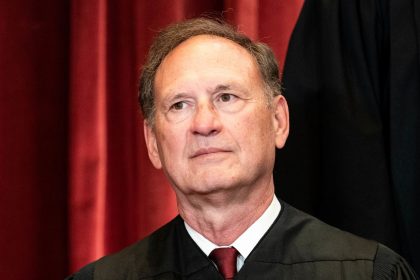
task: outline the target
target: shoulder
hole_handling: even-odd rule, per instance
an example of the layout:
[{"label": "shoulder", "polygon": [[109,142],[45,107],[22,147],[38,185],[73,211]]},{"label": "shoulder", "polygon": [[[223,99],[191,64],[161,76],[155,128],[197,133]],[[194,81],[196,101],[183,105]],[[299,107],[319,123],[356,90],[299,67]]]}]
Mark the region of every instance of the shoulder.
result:
[{"label": "shoulder", "polygon": [[405,259],[390,249],[383,245],[379,244],[375,260],[374,267],[374,279],[418,279],[414,271],[406,261]]},{"label": "shoulder", "polygon": [[285,265],[298,266],[305,269],[310,263],[310,266],[315,266],[324,271],[330,271],[331,274],[338,273],[342,275],[349,275],[348,279],[354,279],[358,275],[368,279],[417,279],[414,272],[403,258],[393,251],[385,246],[375,241],[363,238],[329,225],[285,203],[281,203],[284,208],[280,216],[268,235],[273,243],[269,246],[276,247],[282,253],[273,255],[281,255],[278,261]]},{"label": "shoulder", "polygon": [[329,225],[308,214],[296,209],[293,207],[284,203],[284,209],[282,215],[279,220],[279,227],[283,227],[286,242],[291,245],[286,247],[288,251],[286,255],[290,256],[289,261],[293,262],[302,261],[327,260],[336,261],[358,260],[363,261],[374,261],[378,245],[377,241],[368,240]]},{"label": "shoulder", "polygon": [[171,246],[168,246],[175,237],[177,229],[182,223],[182,219],[177,217],[144,239],[133,244],[116,253],[104,257],[84,267],[78,272],[66,279],[67,280],[113,279],[111,280],[126,279],[133,277],[137,279],[142,272],[148,272],[155,267],[161,267],[164,260],[162,256],[166,256],[170,255]]}]

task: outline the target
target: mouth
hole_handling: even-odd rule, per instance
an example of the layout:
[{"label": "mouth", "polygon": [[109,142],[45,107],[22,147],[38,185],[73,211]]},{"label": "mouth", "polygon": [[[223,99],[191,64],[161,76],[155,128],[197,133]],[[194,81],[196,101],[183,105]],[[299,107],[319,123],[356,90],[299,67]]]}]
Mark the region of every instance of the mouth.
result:
[{"label": "mouth", "polygon": [[191,158],[195,158],[208,155],[216,154],[221,153],[225,153],[230,151],[227,150],[218,148],[210,147],[208,148],[202,148],[194,152]]}]

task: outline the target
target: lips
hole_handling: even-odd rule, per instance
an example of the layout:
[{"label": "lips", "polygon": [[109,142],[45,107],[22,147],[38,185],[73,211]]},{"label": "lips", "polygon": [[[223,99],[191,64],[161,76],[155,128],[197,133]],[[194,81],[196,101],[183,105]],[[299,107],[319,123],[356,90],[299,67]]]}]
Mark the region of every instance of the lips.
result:
[{"label": "lips", "polygon": [[202,148],[195,151],[191,157],[191,158],[195,158],[200,156],[212,154],[219,153],[229,152],[228,150],[219,148],[211,147],[207,148]]}]

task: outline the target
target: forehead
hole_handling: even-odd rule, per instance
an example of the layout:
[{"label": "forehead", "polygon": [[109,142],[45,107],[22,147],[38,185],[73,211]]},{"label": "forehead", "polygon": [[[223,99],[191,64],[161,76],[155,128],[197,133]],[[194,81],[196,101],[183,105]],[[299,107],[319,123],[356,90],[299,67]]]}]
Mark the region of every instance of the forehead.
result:
[{"label": "forehead", "polygon": [[231,40],[216,36],[206,35],[199,35],[188,39],[179,45],[166,56],[159,67],[156,74],[155,81],[155,88],[158,92],[162,85],[174,84],[182,78],[190,78],[195,81],[199,82],[210,75],[229,78],[235,77],[245,79],[254,79],[259,78],[259,73],[257,64],[255,58],[243,47]]},{"label": "forehead", "polygon": [[245,59],[253,61],[254,60],[251,54],[243,47],[237,43],[229,39],[213,35],[205,35],[197,35],[190,38],[186,40],[180,44],[171,51],[168,54],[164,59],[162,64],[166,61],[173,59],[173,57],[179,57],[184,56],[190,57],[196,55],[210,55],[224,54],[233,55],[232,59],[237,58]]}]

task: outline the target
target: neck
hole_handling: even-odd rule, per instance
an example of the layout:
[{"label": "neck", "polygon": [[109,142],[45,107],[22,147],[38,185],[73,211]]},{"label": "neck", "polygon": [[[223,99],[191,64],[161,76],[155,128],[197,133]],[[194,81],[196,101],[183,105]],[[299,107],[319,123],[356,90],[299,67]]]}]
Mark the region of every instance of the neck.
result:
[{"label": "neck", "polygon": [[274,185],[272,177],[269,183],[262,187],[258,188],[248,189],[244,188],[238,191],[226,191],[209,194],[191,195],[185,198],[181,195],[177,195],[179,212],[181,216],[188,225],[214,243],[220,246],[224,246],[232,244],[235,240],[261,216],[271,203],[274,195]]}]

